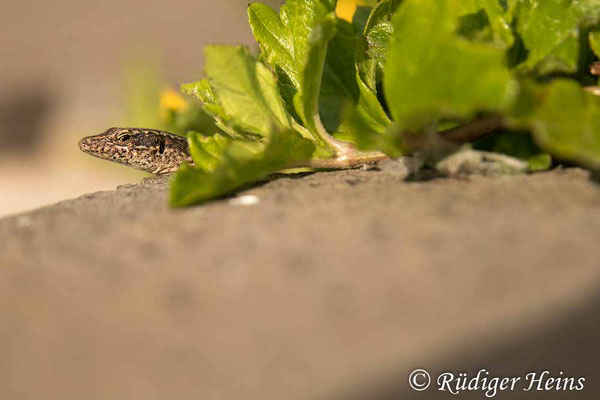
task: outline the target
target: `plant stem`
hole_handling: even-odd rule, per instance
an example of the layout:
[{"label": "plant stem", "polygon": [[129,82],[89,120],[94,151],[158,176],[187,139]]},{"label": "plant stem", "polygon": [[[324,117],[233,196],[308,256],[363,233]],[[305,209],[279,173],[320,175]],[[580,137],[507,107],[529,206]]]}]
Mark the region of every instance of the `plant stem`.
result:
[{"label": "plant stem", "polygon": [[356,167],[365,164],[375,163],[389,158],[386,154],[379,152],[361,152],[355,149],[354,152],[344,155],[331,158],[318,159],[314,159],[292,166],[293,168],[304,167],[323,169],[340,169]]},{"label": "plant stem", "polygon": [[584,88],[584,90],[594,95],[599,96],[600,96],[600,87],[598,86],[588,86]]},{"label": "plant stem", "polygon": [[[358,150],[350,143],[338,140],[327,133],[320,135],[331,147],[335,149],[336,155],[330,158],[316,159],[306,161],[290,166],[290,168],[296,168],[305,167],[321,169],[337,169],[350,168],[366,164],[378,162],[390,158],[382,152],[363,152]],[[437,133],[444,139],[452,143],[459,144],[470,142],[496,132],[506,127],[505,119],[500,115],[490,115],[479,120],[447,130]],[[424,145],[423,142],[415,145],[415,151]],[[421,140],[423,135],[418,135]]]},{"label": "plant stem", "polygon": [[494,114],[472,122],[445,131],[439,132],[439,135],[446,140],[453,143],[460,144],[474,141],[480,138],[496,132],[506,127],[506,120],[500,115]]}]

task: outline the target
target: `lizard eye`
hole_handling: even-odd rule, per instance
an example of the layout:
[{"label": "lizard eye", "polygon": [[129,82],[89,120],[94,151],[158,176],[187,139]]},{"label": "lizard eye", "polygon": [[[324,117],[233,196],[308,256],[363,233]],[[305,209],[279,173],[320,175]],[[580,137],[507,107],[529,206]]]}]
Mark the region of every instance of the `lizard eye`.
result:
[{"label": "lizard eye", "polygon": [[120,143],[124,144],[129,142],[130,141],[131,141],[132,136],[128,134],[123,134],[125,135],[122,135],[117,138]]}]

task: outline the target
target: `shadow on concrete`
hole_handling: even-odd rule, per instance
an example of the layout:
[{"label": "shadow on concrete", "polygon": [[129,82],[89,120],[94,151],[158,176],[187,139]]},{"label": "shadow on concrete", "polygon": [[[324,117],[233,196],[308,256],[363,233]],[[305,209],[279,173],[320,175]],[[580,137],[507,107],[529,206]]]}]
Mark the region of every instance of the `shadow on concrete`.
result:
[{"label": "shadow on concrete", "polygon": [[[508,377],[521,376],[523,382],[528,373],[550,371],[552,376],[572,377],[586,377],[584,391],[524,391],[530,382],[518,383],[514,392],[500,392],[494,397],[501,399],[530,399],[539,400],[600,399],[600,294],[587,303],[586,307],[576,310],[566,317],[558,316],[558,320],[547,326],[502,342],[490,340],[486,344],[462,349],[441,361],[435,363],[436,367],[429,370],[434,380],[443,372],[452,372],[456,375],[466,371],[469,377],[475,376],[479,370],[484,369],[491,372],[490,376]],[[435,383],[428,390],[421,392],[412,391],[408,384],[409,370],[393,374],[388,380],[389,384],[368,390],[368,395],[350,396],[346,400],[356,400],[366,398],[374,400],[429,400],[454,398],[459,399],[482,399],[487,398],[483,392],[464,392],[456,395],[431,389]]]}]

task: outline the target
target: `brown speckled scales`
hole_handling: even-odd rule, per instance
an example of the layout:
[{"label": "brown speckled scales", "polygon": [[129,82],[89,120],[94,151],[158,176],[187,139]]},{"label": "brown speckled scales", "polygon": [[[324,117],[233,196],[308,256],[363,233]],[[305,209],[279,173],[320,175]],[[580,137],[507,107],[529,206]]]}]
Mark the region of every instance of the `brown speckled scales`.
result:
[{"label": "brown speckled scales", "polygon": [[112,128],[100,134],[83,138],[79,142],[79,148],[84,152],[95,157],[127,165],[137,169],[156,174],[165,174],[175,172],[183,162],[193,163],[191,158],[187,140],[183,137],[159,130],[132,128]]}]

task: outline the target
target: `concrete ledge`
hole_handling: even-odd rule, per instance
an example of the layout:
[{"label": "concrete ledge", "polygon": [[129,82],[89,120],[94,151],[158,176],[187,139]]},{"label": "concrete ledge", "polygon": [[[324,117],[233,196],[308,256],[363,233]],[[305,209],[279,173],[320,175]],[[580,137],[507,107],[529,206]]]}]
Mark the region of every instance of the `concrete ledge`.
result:
[{"label": "concrete ledge", "polygon": [[[226,199],[182,210],[167,208],[165,182],[155,181],[93,194],[0,221],[0,399],[23,399],[376,399],[449,398],[449,394],[411,391],[407,381],[410,370],[427,367],[431,372],[487,369],[497,374],[514,375],[532,369],[587,376],[588,384],[582,393],[513,393],[514,398],[597,398],[600,394],[598,294],[600,286],[600,189],[583,170],[571,169],[527,176],[457,180],[442,179],[410,183],[391,172],[354,170],[281,178],[239,194],[256,196],[251,202]],[[484,398],[479,394],[457,398]]]}]

